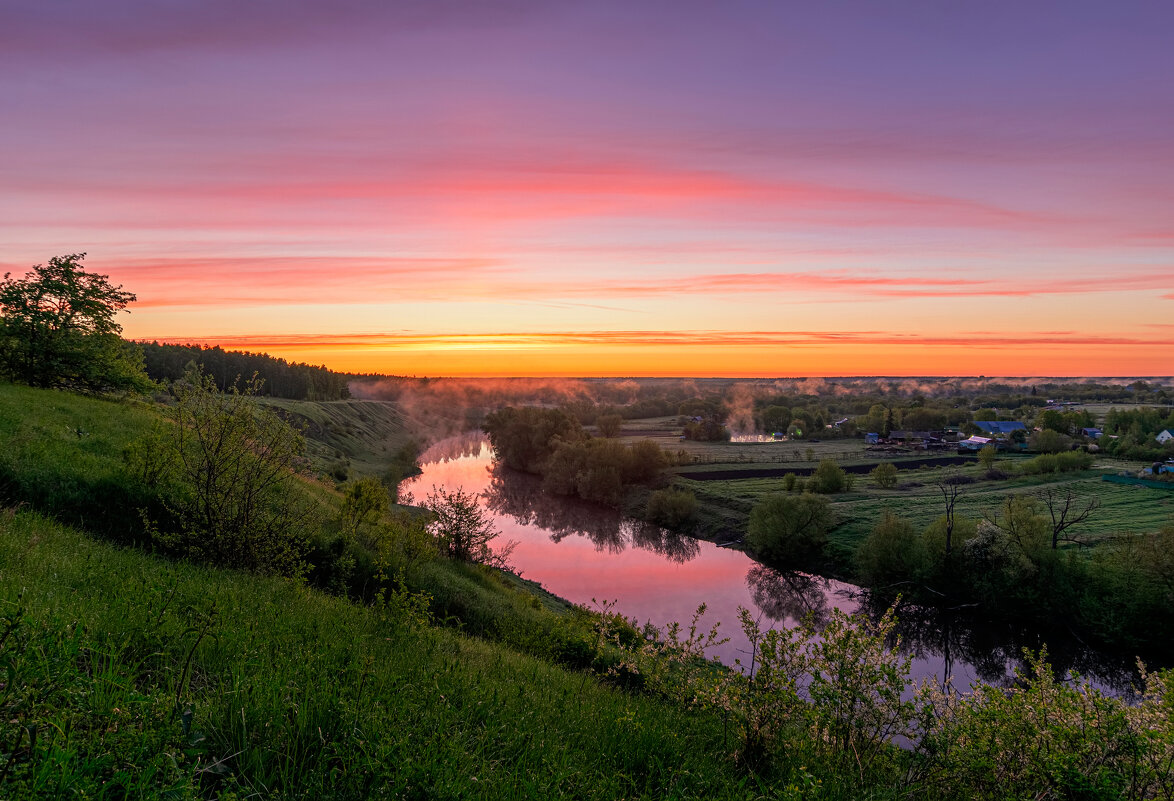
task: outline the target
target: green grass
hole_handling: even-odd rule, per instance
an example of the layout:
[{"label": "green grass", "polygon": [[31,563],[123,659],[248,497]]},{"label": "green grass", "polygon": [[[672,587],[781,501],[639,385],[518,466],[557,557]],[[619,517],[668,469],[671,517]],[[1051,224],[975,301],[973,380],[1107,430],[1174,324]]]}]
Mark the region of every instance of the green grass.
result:
[{"label": "green grass", "polygon": [[166,562],[90,540],[32,512],[0,517],[0,611],[20,621],[1,646],[0,661],[12,669],[0,695],[7,706],[0,729],[7,772],[0,793],[7,798],[139,798],[234,797],[285,798],[757,798],[766,790],[724,756],[730,750],[719,721],[604,686],[586,674],[574,674],[507,648],[439,629],[411,625],[397,612],[364,609],[286,581]]},{"label": "green grass", "polygon": [[[859,439],[831,439],[814,442],[800,440],[796,441],[753,443],[725,442],[698,442],[680,439],[681,431],[675,416],[624,421],[621,438],[630,443],[640,439],[651,439],[671,454],[682,453],[687,457],[687,464],[714,465],[778,467],[780,463],[803,467],[814,467],[822,459],[833,458],[845,463],[867,461],[874,458],[866,452],[863,441]],[[808,460],[806,452],[809,447],[813,452],[813,459]]]},{"label": "green grass", "polygon": [[378,476],[385,472],[397,451],[413,439],[407,422],[393,403],[352,399],[339,401],[300,401],[265,398],[265,402],[284,411],[293,423],[302,427],[306,436],[308,455],[319,470],[326,470],[335,465],[342,464],[355,476]]},{"label": "green grass", "polygon": [[[964,487],[957,508],[959,514],[975,518],[997,511],[1006,496],[1013,493],[1037,493],[1049,487],[1064,492],[1070,488],[1079,499],[1097,498],[1101,506],[1087,522],[1071,529],[1092,544],[1118,534],[1152,532],[1174,519],[1174,496],[1163,490],[1117,485],[1100,480],[1103,468],[1080,472],[1013,477],[1003,480],[985,480],[981,466],[969,465],[960,467],[912,469],[899,472],[899,487],[892,489],[877,489],[867,475],[856,476],[853,492],[830,496],[839,523],[829,538],[834,552],[846,559],[887,509],[911,520],[915,526],[923,529],[943,513],[941,493],[934,483],[949,475],[966,475],[977,481]],[[692,490],[705,510],[710,529],[726,525],[742,532],[750,509],[766,495],[783,491],[782,478],[760,478],[723,481],[690,481],[685,472],[676,478],[679,484]],[[1013,471],[1016,459],[1009,459],[998,462],[998,466]]]}]

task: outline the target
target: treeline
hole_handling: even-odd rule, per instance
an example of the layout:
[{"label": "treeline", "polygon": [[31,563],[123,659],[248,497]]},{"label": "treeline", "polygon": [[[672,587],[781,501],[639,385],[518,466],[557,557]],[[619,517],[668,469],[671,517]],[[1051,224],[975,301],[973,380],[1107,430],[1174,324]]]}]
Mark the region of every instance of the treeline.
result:
[{"label": "treeline", "polygon": [[1141,409],[1125,410],[1110,409],[1105,418],[1103,426],[1106,435],[1097,441],[1107,453],[1122,458],[1151,461],[1174,457],[1174,439],[1164,445],[1157,443],[1156,436],[1163,430],[1169,430],[1174,434],[1174,409],[1161,409],[1146,407]]},{"label": "treeline", "polygon": [[183,345],[152,342],[141,343],[147,375],[154,381],[175,381],[181,378],[192,364],[200,366],[222,392],[255,374],[263,381],[260,391],[262,395],[297,400],[338,400],[350,397],[348,376],[334,372],[325,367],[301,363],[293,363],[267,354],[224,350],[218,346],[210,347],[193,344]]},{"label": "treeline", "polygon": [[543,476],[543,489],[558,495],[571,496],[616,507],[623,503],[627,488],[633,484],[649,484],[669,462],[669,455],[649,439],[628,446],[610,439],[590,437],[575,417],[563,410],[532,407],[506,407],[487,415],[483,427],[499,459],[508,467]]}]

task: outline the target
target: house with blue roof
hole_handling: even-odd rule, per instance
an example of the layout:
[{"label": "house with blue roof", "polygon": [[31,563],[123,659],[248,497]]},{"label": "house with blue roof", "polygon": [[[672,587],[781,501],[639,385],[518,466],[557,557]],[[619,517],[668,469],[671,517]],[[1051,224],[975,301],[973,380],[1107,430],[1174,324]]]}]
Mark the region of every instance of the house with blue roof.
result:
[{"label": "house with blue roof", "polygon": [[988,435],[1009,435],[1016,431],[1020,431],[1027,432],[1027,428],[1022,422],[1014,421],[974,421],[972,424],[979,428],[982,433]]}]

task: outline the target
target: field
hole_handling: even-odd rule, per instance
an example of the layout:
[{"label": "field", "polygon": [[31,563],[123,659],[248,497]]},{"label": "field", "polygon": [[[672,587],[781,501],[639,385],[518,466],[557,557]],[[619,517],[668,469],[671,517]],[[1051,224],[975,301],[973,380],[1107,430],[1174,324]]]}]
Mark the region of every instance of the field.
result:
[{"label": "field", "polygon": [[[1101,504],[1089,521],[1071,530],[1092,543],[1120,533],[1138,533],[1156,530],[1174,518],[1174,491],[1113,484],[1101,480],[1101,475],[1117,466],[1106,463],[1079,473],[1021,476],[1000,480],[986,480],[977,464],[958,467],[928,467],[910,470],[899,469],[897,488],[878,489],[868,476],[856,476],[853,491],[830,497],[839,522],[831,536],[832,545],[843,554],[852,550],[887,509],[909,519],[918,527],[925,527],[943,513],[942,495],[935,483],[949,476],[967,476],[975,482],[963,486],[957,509],[959,514],[973,518],[997,511],[1004,498],[1013,493],[1038,493],[1049,487],[1063,493],[1070,489],[1080,500],[1096,498]],[[677,484],[692,489],[703,507],[713,507],[728,525],[742,525],[752,506],[768,494],[785,491],[781,478],[752,478],[723,481],[690,481],[687,470],[678,472]],[[1015,457],[995,463],[1011,472]],[[721,536],[717,539],[738,539],[733,531]]]},{"label": "field", "polygon": [[[825,458],[833,458],[843,462],[866,461],[873,458],[865,448],[863,440],[853,438],[816,441],[747,442],[698,442],[681,439],[678,419],[674,416],[625,421],[620,435],[628,442],[650,438],[668,452],[684,454],[684,463],[701,464],[789,464],[813,466]],[[814,460],[808,460],[807,448],[813,449]]]},{"label": "field", "polygon": [[[681,464],[673,469],[675,484],[692,490],[701,504],[701,529],[705,536],[720,542],[741,539],[751,507],[768,494],[784,491],[782,477],[786,471],[806,476],[822,459],[833,459],[856,475],[853,492],[830,496],[839,522],[831,536],[832,550],[842,563],[887,509],[898,513],[924,528],[943,513],[942,497],[936,483],[950,476],[967,476],[957,508],[960,514],[973,518],[994,513],[1010,493],[1038,493],[1050,487],[1064,494],[1070,488],[1081,502],[1095,497],[1101,505],[1087,522],[1071,530],[1092,544],[1118,534],[1152,532],[1174,519],[1174,491],[1112,484],[1101,480],[1102,473],[1135,472],[1142,464],[1104,459],[1082,473],[1016,476],[1016,465],[1029,457],[1022,455],[1001,456],[995,466],[1011,477],[990,481],[977,463],[923,466],[918,462],[957,456],[954,451],[870,452],[860,439],[777,442],[696,442],[680,440],[675,417],[625,421],[621,435],[630,442],[646,436],[668,451],[682,454]],[[865,471],[881,461],[893,462],[899,469],[897,488],[878,489],[869,477],[851,469],[854,465]],[[722,472],[731,474],[731,480],[720,480]]]}]

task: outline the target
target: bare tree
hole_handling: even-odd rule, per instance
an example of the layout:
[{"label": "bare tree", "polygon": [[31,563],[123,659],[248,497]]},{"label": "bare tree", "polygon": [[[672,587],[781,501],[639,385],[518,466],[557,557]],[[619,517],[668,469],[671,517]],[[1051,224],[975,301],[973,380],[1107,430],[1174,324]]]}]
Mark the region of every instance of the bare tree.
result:
[{"label": "bare tree", "polygon": [[1044,504],[1049,514],[1051,522],[1051,546],[1054,551],[1060,542],[1067,542],[1084,545],[1083,541],[1073,536],[1064,534],[1068,529],[1087,520],[1100,506],[1100,500],[1094,497],[1081,504],[1078,497],[1069,486],[1061,493],[1057,488],[1049,487],[1037,495]]},{"label": "bare tree", "polygon": [[945,507],[945,520],[946,526],[945,535],[945,553],[948,558],[951,554],[953,545],[952,540],[955,523],[955,509],[959,498],[963,493],[962,486],[958,481],[958,476],[948,476],[937,482],[937,486],[942,495]]}]

